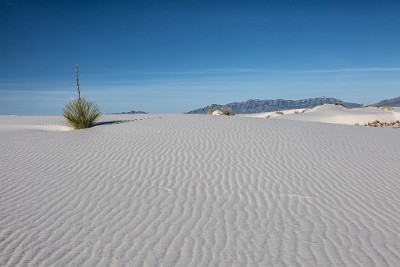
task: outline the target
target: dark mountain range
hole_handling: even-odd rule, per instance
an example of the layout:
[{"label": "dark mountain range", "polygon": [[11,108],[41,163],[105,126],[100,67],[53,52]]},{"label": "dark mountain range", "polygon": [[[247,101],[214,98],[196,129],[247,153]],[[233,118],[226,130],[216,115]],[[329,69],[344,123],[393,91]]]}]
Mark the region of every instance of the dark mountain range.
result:
[{"label": "dark mountain range", "polygon": [[329,97],[320,97],[316,98],[313,98],[297,100],[286,100],[282,99],[270,100],[249,100],[242,102],[236,102],[223,105],[215,104],[205,107],[197,109],[187,112],[187,114],[202,114],[207,113],[208,109],[229,108],[236,113],[241,114],[245,114],[267,112],[282,110],[298,109],[305,108],[310,108],[321,105],[326,104],[342,103],[345,106],[351,108],[360,106],[360,104],[354,103],[347,103],[335,98]]},{"label": "dark mountain range", "polygon": [[379,102],[374,105],[385,106],[400,107],[400,96],[395,98],[390,99],[386,99]]}]

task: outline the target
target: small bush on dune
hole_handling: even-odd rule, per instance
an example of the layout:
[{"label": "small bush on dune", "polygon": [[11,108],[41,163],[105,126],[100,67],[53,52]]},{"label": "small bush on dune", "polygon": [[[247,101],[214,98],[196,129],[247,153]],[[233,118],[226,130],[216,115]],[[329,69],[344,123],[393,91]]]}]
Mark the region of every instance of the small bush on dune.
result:
[{"label": "small bush on dune", "polygon": [[221,110],[223,114],[223,115],[232,116],[236,115],[235,111],[234,113],[230,108],[222,108]]},{"label": "small bush on dune", "polygon": [[334,103],[334,105],[339,106],[345,107],[346,108],[344,104],[341,102],[338,102]]},{"label": "small bush on dune", "polygon": [[233,116],[237,114],[234,112],[229,108],[210,108],[207,112],[208,115],[212,115],[214,111],[218,110],[221,111],[222,115]]},{"label": "small bush on dune", "polygon": [[381,127],[396,128],[400,128],[400,122],[399,120],[390,122],[382,122],[378,120],[376,120],[372,122],[368,122],[364,124],[365,126],[376,127]]},{"label": "small bush on dune", "polygon": [[63,110],[63,115],[67,121],[67,124],[71,127],[77,130],[92,127],[101,114],[99,107],[93,102],[84,98],[77,98],[79,99],[74,99],[68,102],[65,106]]},{"label": "small bush on dune", "polygon": [[78,76],[78,63],[76,66],[76,83],[78,94],[78,98],[68,101],[63,109],[63,115],[66,120],[68,125],[76,130],[88,128],[94,126],[96,121],[101,115],[100,109],[97,104],[85,98],[81,98],[80,94],[80,90]]},{"label": "small bush on dune", "polygon": [[209,108],[206,113],[208,115],[212,115],[212,113],[216,110],[218,109],[216,108]]}]

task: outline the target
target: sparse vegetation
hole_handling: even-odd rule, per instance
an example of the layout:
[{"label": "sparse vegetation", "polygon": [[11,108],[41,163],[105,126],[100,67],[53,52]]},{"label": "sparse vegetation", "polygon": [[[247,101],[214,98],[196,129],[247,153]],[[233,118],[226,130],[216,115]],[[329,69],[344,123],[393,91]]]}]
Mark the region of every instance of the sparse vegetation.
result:
[{"label": "sparse vegetation", "polygon": [[221,110],[223,114],[223,115],[232,116],[236,115],[235,111],[234,113],[230,108],[222,108]]},{"label": "sparse vegetation", "polygon": [[400,128],[400,120],[395,121],[391,122],[382,122],[378,120],[373,121],[375,122],[369,122],[364,124],[364,126],[375,127],[380,127],[385,128],[383,127],[396,128]]},{"label": "sparse vegetation", "polygon": [[281,111],[278,111],[273,114],[279,115],[283,115],[285,114]]},{"label": "sparse vegetation", "polygon": [[371,105],[373,106],[371,107],[380,108],[380,106],[376,104],[375,105]]},{"label": "sparse vegetation", "polygon": [[219,109],[217,108],[209,108],[206,113],[208,115],[212,115],[213,112]]},{"label": "sparse vegetation", "polygon": [[217,110],[221,112],[221,115],[232,116],[236,115],[237,114],[230,109],[230,108],[223,107],[221,108],[210,108],[207,112],[208,115],[212,115],[213,113],[213,112],[217,111]]},{"label": "sparse vegetation", "polygon": [[334,105],[339,106],[345,107],[345,105],[343,103],[339,102],[335,102]]},{"label": "sparse vegetation", "polygon": [[392,111],[394,110],[394,107],[388,106],[386,106],[382,108],[383,110]]},{"label": "sparse vegetation", "polygon": [[299,114],[300,112],[299,111],[295,111],[294,114]]},{"label": "sparse vegetation", "polygon": [[76,65],[76,82],[78,94],[78,99],[73,99],[66,103],[65,107],[63,109],[63,115],[66,120],[68,125],[76,130],[81,129],[92,127],[100,116],[101,114],[100,110],[97,104],[85,98],[81,98],[80,91],[78,76],[78,65]]}]

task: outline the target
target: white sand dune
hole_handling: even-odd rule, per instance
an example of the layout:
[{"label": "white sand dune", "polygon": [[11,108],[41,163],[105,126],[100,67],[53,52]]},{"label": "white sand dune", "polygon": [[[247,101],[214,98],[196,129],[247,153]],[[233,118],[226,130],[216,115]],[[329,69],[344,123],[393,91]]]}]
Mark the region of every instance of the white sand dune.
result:
[{"label": "white sand dune", "polygon": [[0,132],[4,132],[6,131],[11,132],[23,130],[32,130],[53,131],[69,131],[73,129],[65,125],[62,117],[56,116],[16,116],[0,115]]},{"label": "white sand dune", "polygon": [[327,104],[310,109],[305,109],[289,110],[279,111],[284,114],[278,114],[274,112],[240,115],[244,117],[266,118],[294,120],[319,122],[341,124],[347,124],[351,125],[358,124],[363,125],[366,123],[378,120],[382,122],[392,122],[400,119],[400,111],[397,107],[393,110],[384,110],[381,108],[370,107],[349,109],[338,105]]},{"label": "white sand dune", "polygon": [[102,117],[106,121],[119,121],[80,131],[44,131],[28,125],[62,125],[62,119],[51,117],[20,117],[0,116],[0,266],[223,266],[400,266],[400,130],[361,127],[283,120],[262,120],[237,117],[194,115],[122,115]]}]

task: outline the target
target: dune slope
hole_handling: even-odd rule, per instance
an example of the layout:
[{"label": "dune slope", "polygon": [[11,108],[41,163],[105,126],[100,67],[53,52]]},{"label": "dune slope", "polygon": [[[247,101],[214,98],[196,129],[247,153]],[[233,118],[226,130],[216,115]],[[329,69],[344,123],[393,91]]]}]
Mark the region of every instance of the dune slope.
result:
[{"label": "dune slope", "polygon": [[315,107],[311,109],[289,110],[281,111],[281,115],[274,112],[261,113],[245,115],[239,115],[243,117],[261,118],[284,119],[289,120],[308,121],[328,123],[341,124],[353,125],[357,124],[362,125],[375,121],[388,122],[394,122],[400,119],[400,111],[397,107],[392,110],[384,110],[381,108],[370,107],[349,109],[338,105],[326,104],[324,105]]},{"label": "dune slope", "polygon": [[260,120],[236,117],[189,115],[123,115],[103,117],[108,121],[119,120],[119,124],[104,124],[90,129],[75,131],[45,131],[33,127],[10,127],[9,117],[0,117],[0,177],[0,266],[6,266],[95,265],[156,266],[297,266],[396,266],[400,259],[400,130],[382,129],[281,120]]}]

